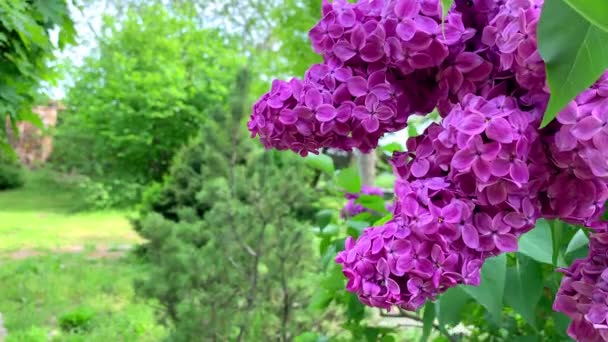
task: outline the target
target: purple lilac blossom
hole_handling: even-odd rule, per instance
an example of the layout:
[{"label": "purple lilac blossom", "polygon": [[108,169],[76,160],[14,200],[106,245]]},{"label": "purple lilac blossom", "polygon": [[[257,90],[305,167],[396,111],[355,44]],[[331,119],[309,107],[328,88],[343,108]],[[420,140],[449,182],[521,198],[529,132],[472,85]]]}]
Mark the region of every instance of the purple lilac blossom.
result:
[{"label": "purple lilac blossom", "polygon": [[607,228],[601,217],[608,194],[608,72],[570,103],[546,129],[538,128],[549,98],[544,65],[537,48],[536,31],[543,0],[457,0],[442,23],[439,0],[362,0],[354,4],[338,0],[323,3],[323,19],[309,32],[314,51],[324,56],[324,63],[310,67],[303,80],[275,81],[271,90],[256,103],[248,128],[267,148],[290,149],[304,155],[325,147],[368,151],[375,148],[381,135],[404,128],[410,114],[425,114],[436,108],[444,120],[429,127],[423,135],[407,140],[408,152],[396,152],[391,160],[396,176],[394,218],[383,226],[367,228],[357,240],[350,238],[336,259],[348,280],[347,290],[356,293],[366,305],[387,308],[396,305],[412,311],[450,287],[460,284],[478,285],[484,259],[501,253],[517,250],[517,238],[534,227],[539,218],[560,219],[595,229],[589,258],[577,261],[567,272],[555,307],[574,318],[568,333],[582,341],[605,341],[608,309],[605,292],[596,296],[594,292],[608,290],[606,264]]},{"label": "purple lilac blossom", "polygon": [[584,342],[608,341],[608,232],[592,234],[590,240],[590,249],[587,258],[575,260],[569,268],[560,270],[564,275],[552,309],[567,314],[572,320],[568,330],[568,335],[577,341]]}]

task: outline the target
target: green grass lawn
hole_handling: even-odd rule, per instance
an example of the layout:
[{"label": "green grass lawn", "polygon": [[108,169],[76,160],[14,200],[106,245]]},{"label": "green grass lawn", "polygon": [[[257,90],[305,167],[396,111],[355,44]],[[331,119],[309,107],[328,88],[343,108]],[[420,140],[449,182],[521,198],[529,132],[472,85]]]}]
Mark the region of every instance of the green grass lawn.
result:
[{"label": "green grass lawn", "polygon": [[136,233],[132,230],[126,217],[126,212],[115,211],[93,212],[74,211],[80,203],[75,192],[62,188],[60,183],[54,182],[48,173],[43,173],[32,173],[28,175],[28,181],[23,188],[14,190],[0,192],[0,252],[4,253],[17,250],[28,249],[53,249],[84,244],[89,245],[100,245],[131,244],[141,242]]},{"label": "green grass lawn", "polygon": [[[118,258],[91,258],[88,253],[66,253],[71,247],[83,247],[104,246],[109,249],[114,245],[131,245],[141,242],[140,238],[133,232],[126,217],[126,212],[116,211],[86,212],[73,210],[81,206],[76,192],[54,180],[45,172],[29,173],[26,186],[20,189],[0,192],[0,309],[8,335],[7,341],[37,342],[50,341],[160,341],[166,334],[166,328],[156,323],[155,316],[158,312],[157,306],[134,296],[133,283],[141,267],[129,256]],[[13,257],[20,251],[22,259],[17,260]]]},{"label": "green grass lawn", "polygon": [[8,334],[6,342],[83,341],[159,341],[165,336],[166,330],[155,322],[155,306],[134,297],[132,284],[138,270],[137,266],[128,260],[88,259],[81,255],[62,254],[31,258],[24,260],[4,261],[0,270],[0,311],[3,315]]}]

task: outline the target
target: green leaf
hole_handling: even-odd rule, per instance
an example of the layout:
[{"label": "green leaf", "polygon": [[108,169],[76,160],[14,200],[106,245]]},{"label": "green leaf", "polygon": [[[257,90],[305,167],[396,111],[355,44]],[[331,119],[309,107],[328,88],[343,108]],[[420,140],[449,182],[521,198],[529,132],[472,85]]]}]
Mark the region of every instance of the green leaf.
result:
[{"label": "green leaf", "polygon": [[334,164],[332,158],[324,154],[319,154],[317,155],[313,154],[309,154],[305,159],[307,165],[312,168],[319,170],[331,175],[334,173]]},{"label": "green leaf", "polygon": [[336,176],[336,182],[337,186],[343,189],[348,192],[353,193],[359,193],[361,190],[361,182],[358,170],[353,167],[339,170]]},{"label": "green leaf", "polygon": [[375,185],[381,188],[394,188],[395,178],[394,174],[386,172],[385,173],[381,173],[375,180]]},{"label": "green leaf", "polygon": [[44,124],[40,116],[36,114],[29,110],[27,110],[19,113],[19,119],[26,122],[30,123],[36,127],[37,128],[42,129],[44,128]]},{"label": "green leaf", "polygon": [[469,295],[460,287],[454,287],[456,288],[451,288],[439,297],[435,304],[436,308],[436,311],[440,326],[449,325],[457,325],[461,320],[460,316],[465,305],[470,299]]},{"label": "green leaf", "polygon": [[364,207],[372,210],[378,213],[383,214],[387,213],[385,200],[381,197],[376,195],[360,195],[360,197],[354,202],[360,204]]},{"label": "green leaf", "polygon": [[423,330],[422,335],[420,341],[423,342],[427,341],[430,335],[435,317],[435,306],[433,302],[428,301],[424,307],[423,322]]},{"label": "green leaf", "polygon": [[443,18],[445,18],[449,10],[452,6],[454,2],[454,0],[441,0],[442,8],[442,12]]},{"label": "green leaf", "polygon": [[540,262],[548,264],[553,264],[553,249],[551,228],[548,222],[543,219],[539,219],[536,224],[536,227],[521,237],[519,241],[519,253],[530,257]]},{"label": "green leaf", "polygon": [[313,295],[310,301],[309,310],[316,311],[322,311],[326,309],[330,304],[334,297],[332,292],[322,288],[317,290]]},{"label": "green leaf", "polygon": [[481,281],[479,287],[471,286],[460,286],[463,290],[485,308],[491,315],[496,324],[500,324],[502,317],[503,297],[505,285],[506,269],[506,253],[498,256],[487,259],[485,262],[481,272]]},{"label": "green leaf", "polygon": [[392,142],[388,144],[382,146],[382,150],[383,150],[386,152],[391,154],[396,151],[404,151],[404,147],[401,143],[397,142]]},{"label": "green leaf", "polygon": [[[593,24],[568,5],[562,0],[545,1],[538,27],[538,45],[539,51],[546,64],[547,78],[551,93],[550,100],[542,122],[541,127],[545,126],[554,119],[567,103],[598,79],[601,74],[608,68],[608,47],[605,43],[608,39],[608,33]],[[596,3],[605,1],[590,1]],[[576,0],[581,3],[585,1]]]},{"label": "green leaf", "polygon": [[320,228],[324,227],[330,223],[332,219],[334,212],[333,210],[327,209],[323,209],[316,213],[315,217],[316,219],[316,223]]},{"label": "green leaf", "polygon": [[543,282],[541,265],[532,259],[520,254],[518,257],[514,266],[507,269],[506,282],[509,285],[505,287],[505,303],[510,306],[524,318],[532,327],[536,327],[536,317],[535,312],[537,304],[540,299],[544,285]]},{"label": "green leaf", "polygon": [[585,0],[565,0],[565,2],[582,16],[594,25],[604,30],[604,31],[608,31],[608,2],[600,0],[601,1]]},{"label": "green leaf", "polygon": [[393,215],[391,214],[389,214],[376,221],[371,225],[374,226],[380,226],[386,223],[392,219],[393,217]]},{"label": "green leaf", "polygon": [[579,229],[572,238],[568,244],[566,251],[566,254],[570,254],[582,248],[587,246],[589,244],[589,240],[583,229]]}]

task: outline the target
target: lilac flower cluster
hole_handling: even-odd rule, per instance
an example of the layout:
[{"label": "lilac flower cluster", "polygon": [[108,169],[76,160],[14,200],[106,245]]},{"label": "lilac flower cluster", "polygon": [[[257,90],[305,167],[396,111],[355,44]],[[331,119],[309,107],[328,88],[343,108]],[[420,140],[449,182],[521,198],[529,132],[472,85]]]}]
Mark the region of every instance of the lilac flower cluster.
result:
[{"label": "lilac flower cluster", "polygon": [[564,275],[553,306],[554,310],[564,313],[572,319],[568,332],[569,336],[577,341],[584,342],[608,341],[608,232],[591,234],[589,255],[585,258],[576,260],[569,268],[562,270]]},{"label": "lilac flower cluster", "polygon": [[[589,288],[604,288],[602,274],[607,265],[597,258],[604,252],[606,224],[600,221],[608,193],[608,73],[580,95],[546,129],[538,129],[549,98],[544,65],[537,48],[536,30],[543,0],[457,0],[442,23],[439,0],[362,0],[354,5],[342,0],[323,4],[323,18],[310,32],[313,49],[324,56],[324,64],[311,66],[303,80],[275,81],[271,91],[257,102],[248,127],[268,147],[291,150],[304,154],[326,147],[367,151],[375,147],[380,136],[404,127],[410,113],[427,113],[436,107],[443,118],[442,123],[431,125],[423,135],[407,140],[408,152],[395,153],[391,161],[396,174],[394,218],[383,226],[367,228],[355,242],[351,237],[336,258],[348,280],[347,290],[356,293],[364,304],[385,308],[395,305],[412,310],[451,287],[461,284],[479,284],[481,266],[488,257],[517,250],[517,238],[533,228],[539,218],[556,218],[594,228],[597,232],[592,243],[592,256],[575,264],[567,277],[578,280],[566,284],[556,306],[569,309],[574,301],[579,317],[570,328],[572,336],[600,336],[607,327],[605,294],[595,297]],[[589,307],[590,300],[601,304],[593,312]],[[581,277],[585,278],[585,286],[581,288]]]},{"label": "lilac flower cluster", "polygon": [[[382,197],[384,196],[384,191],[379,188],[371,186],[363,185],[360,193],[346,193],[344,197],[348,200],[347,202],[341,211],[341,218],[349,218],[365,212],[376,214],[373,210],[366,208],[360,203],[356,203],[357,199],[362,195],[372,195]],[[389,208],[390,210],[390,205],[387,205],[387,212]]]},{"label": "lilac flower cluster", "polygon": [[[438,1],[360,1],[354,5],[344,0],[337,0],[332,3],[324,2],[322,20],[309,32],[314,50],[323,55],[325,63],[314,65],[307,71],[303,80],[274,81],[271,91],[263,96],[255,105],[248,126],[253,136],[259,135],[263,144],[268,148],[287,149],[305,155],[310,152],[316,153],[320,147],[331,147],[350,150],[354,147],[367,152],[374,148],[383,134],[400,130],[406,126],[408,116],[414,113],[429,113],[437,104],[439,93],[436,77],[437,69],[448,57],[451,48],[463,48],[466,41],[472,38],[474,31],[464,27],[460,13],[448,14],[445,24],[441,26],[441,11]],[[471,79],[484,77],[492,67],[487,63],[481,66],[464,58],[459,64],[459,72],[463,72]]]}]

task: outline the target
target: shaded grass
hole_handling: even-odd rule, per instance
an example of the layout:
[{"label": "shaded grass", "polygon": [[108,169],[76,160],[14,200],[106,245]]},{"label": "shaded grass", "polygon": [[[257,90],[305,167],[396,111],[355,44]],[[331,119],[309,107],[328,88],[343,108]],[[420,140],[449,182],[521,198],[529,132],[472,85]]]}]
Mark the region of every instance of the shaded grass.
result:
[{"label": "shaded grass", "polygon": [[[16,341],[159,341],[166,335],[166,329],[155,322],[155,305],[135,299],[132,283],[140,267],[126,259],[119,260],[87,259],[80,255],[56,255],[32,258],[25,260],[4,260],[0,272],[0,311],[4,316],[5,325],[8,330],[7,342]],[[63,329],[59,326],[62,321],[83,311],[89,313],[86,329]]]}]

